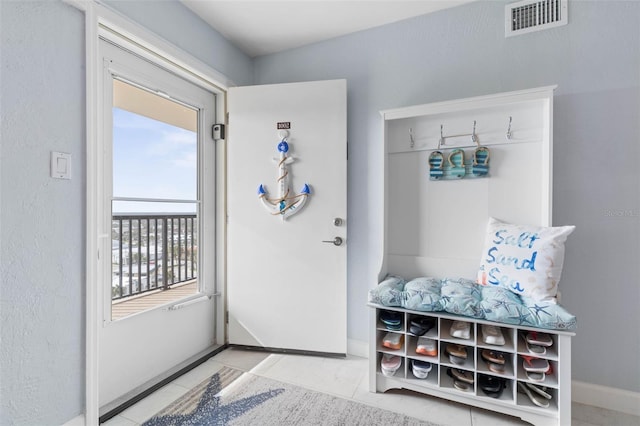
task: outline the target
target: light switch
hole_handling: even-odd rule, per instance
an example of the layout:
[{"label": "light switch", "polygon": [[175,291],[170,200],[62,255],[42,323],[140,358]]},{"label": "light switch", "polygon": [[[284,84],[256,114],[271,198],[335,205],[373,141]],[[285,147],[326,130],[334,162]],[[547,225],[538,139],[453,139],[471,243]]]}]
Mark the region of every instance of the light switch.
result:
[{"label": "light switch", "polygon": [[67,153],[55,152],[51,152],[51,177],[61,179],[71,179],[71,154]]}]

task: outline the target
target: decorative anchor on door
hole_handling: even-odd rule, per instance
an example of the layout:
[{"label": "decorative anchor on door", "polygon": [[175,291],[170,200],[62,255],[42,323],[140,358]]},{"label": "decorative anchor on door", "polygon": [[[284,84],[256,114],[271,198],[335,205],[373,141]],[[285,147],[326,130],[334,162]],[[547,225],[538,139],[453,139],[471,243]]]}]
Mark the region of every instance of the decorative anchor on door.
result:
[{"label": "decorative anchor on door", "polygon": [[288,132],[281,130],[280,135],[282,138],[281,142],[276,146],[279,153],[279,158],[273,158],[278,164],[279,177],[277,181],[279,185],[279,198],[269,198],[268,194],[263,185],[260,184],[257,191],[259,198],[267,210],[273,215],[280,215],[283,221],[288,217],[300,211],[305,204],[310,194],[310,190],[309,185],[305,183],[299,194],[290,195],[289,179],[287,165],[294,161],[293,157],[288,156],[289,146],[287,142]]}]

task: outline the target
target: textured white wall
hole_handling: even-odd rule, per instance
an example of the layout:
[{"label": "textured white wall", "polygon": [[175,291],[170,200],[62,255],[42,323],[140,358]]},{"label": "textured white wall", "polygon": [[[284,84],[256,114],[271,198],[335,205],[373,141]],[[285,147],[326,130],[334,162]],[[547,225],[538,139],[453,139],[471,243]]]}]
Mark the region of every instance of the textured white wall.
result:
[{"label": "textured white wall", "polygon": [[[80,11],[59,2],[4,2],[0,3],[1,53],[0,95],[1,107],[1,196],[0,219],[2,235],[0,245],[1,266],[0,321],[0,425],[61,424],[78,414],[83,405],[84,389],[84,290],[85,228],[84,57],[84,16]],[[72,180],[50,179],[50,151],[72,153]]]},{"label": "textured white wall", "polygon": [[[578,334],[574,340],[573,379],[640,392],[640,342],[638,302],[640,298],[640,164],[639,124],[640,108],[640,2],[569,2],[569,25],[546,31],[505,39],[504,34],[504,1],[482,1],[254,60],[256,84],[342,78],[348,79],[349,200],[348,331],[350,339],[368,340],[367,290],[375,285],[382,251],[378,244],[382,230],[382,125],[378,110],[444,100],[557,84],[554,119],[554,224],[577,224],[577,231],[569,238],[562,282],[563,304],[578,317]],[[611,352],[622,343],[624,350]]]}]

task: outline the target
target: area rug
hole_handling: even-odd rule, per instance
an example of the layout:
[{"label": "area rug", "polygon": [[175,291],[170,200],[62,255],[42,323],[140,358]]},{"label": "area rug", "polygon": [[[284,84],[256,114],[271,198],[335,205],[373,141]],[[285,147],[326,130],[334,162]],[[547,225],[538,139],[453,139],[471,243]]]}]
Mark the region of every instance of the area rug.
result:
[{"label": "area rug", "polygon": [[231,368],[223,367],[220,371],[201,383],[184,396],[167,407],[143,424],[143,426],[224,425],[234,426],[249,425],[279,426],[296,425],[378,425],[437,426],[432,423],[334,396],[305,389],[300,387],[247,373]]}]

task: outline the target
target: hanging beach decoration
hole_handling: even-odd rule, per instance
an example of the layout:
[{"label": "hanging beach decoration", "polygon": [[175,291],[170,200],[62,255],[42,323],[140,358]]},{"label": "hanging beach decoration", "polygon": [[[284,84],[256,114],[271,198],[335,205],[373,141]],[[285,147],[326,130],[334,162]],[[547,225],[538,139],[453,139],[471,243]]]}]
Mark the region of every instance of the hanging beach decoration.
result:
[{"label": "hanging beach decoration", "polygon": [[260,184],[257,191],[259,199],[268,211],[273,215],[280,215],[283,221],[288,217],[300,211],[306,202],[310,194],[310,189],[309,185],[305,183],[299,194],[292,194],[289,185],[289,173],[286,166],[294,161],[292,157],[288,155],[289,145],[287,142],[287,136],[288,132],[283,132],[282,141],[276,146],[279,153],[279,158],[274,158],[278,165],[278,171],[279,175],[277,180],[279,188],[278,198],[270,198],[263,184]]}]

